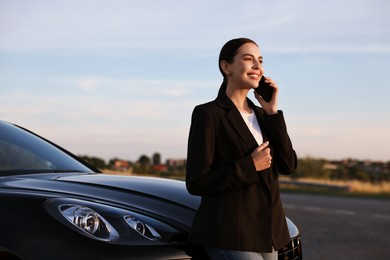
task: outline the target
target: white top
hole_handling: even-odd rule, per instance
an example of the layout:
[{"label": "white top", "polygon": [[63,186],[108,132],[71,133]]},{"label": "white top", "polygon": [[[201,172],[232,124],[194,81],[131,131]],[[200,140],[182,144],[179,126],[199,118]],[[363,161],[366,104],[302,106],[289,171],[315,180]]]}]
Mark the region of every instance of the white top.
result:
[{"label": "white top", "polygon": [[253,111],[249,114],[244,112],[240,112],[242,116],[250,131],[259,145],[260,145],[264,142],[263,139],[262,133],[257,119],[254,112]]}]

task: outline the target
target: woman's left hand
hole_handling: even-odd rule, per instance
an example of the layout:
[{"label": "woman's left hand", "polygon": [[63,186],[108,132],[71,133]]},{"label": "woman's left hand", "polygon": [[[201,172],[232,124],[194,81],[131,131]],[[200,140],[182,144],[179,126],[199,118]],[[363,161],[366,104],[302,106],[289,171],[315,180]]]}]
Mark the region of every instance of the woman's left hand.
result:
[{"label": "woman's left hand", "polygon": [[274,88],[273,95],[270,101],[268,102],[266,102],[255,90],[254,93],[256,99],[257,99],[261,106],[265,111],[268,115],[277,114],[278,112],[278,87],[275,81],[268,77],[266,77],[265,80],[266,83],[270,84],[271,87]]}]

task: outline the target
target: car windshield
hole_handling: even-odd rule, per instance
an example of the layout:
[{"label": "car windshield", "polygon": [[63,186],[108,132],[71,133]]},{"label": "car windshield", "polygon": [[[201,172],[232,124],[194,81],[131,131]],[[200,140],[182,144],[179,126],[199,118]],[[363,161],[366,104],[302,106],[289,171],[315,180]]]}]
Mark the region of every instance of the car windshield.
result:
[{"label": "car windshield", "polygon": [[11,124],[0,121],[0,176],[20,174],[42,173],[51,172],[93,172],[93,170],[89,168],[71,155],[45,140],[21,128]]}]

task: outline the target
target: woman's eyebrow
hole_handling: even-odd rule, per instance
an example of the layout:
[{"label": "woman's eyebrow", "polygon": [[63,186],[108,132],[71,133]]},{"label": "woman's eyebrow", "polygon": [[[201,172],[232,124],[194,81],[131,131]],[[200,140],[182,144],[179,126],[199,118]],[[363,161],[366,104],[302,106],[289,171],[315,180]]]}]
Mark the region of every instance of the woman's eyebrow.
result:
[{"label": "woman's eyebrow", "polygon": [[[246,56],[250,56],[254,58],[256,58],[253,54],[245,54],[245,52],[242,56],[242,57]],[[263,59],[263,56],[259,56],[258,58],[261,59]]]}]

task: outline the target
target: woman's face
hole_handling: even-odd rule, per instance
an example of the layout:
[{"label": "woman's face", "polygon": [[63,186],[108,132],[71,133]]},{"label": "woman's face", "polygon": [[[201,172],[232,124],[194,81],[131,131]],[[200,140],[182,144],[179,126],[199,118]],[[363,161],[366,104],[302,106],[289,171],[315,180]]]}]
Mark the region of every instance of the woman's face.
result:
[{"label": "woman's face", "polygon": [[238,50],[236,54],[232,63],[227,64],[227,69],[228,82],[237,88],[246,89],[256,88],[258,85],[260,79],[264,72],[262,64],[263,58],[261,55],[259,47],[252,43],[246,43],[241,46]]}]

